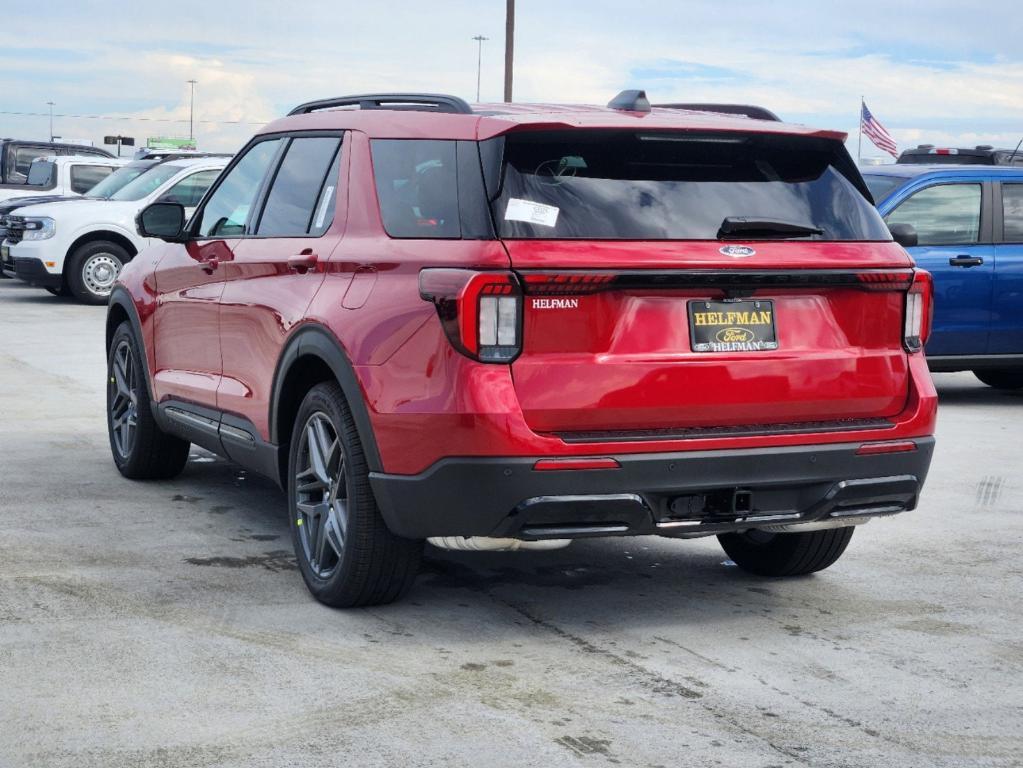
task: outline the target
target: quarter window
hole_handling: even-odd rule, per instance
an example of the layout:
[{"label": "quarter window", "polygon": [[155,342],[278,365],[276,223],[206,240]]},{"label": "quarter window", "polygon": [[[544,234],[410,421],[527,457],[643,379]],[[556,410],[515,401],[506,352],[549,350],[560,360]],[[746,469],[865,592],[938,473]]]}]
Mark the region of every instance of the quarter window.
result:
[{"label": "quarter window", "polygon": [[979,238],[981,199],[981,186],[977,184],[946,184],[929,187],[913,194],[886,217],[889,224],[910,224],[917,230],[919,246],[950,245],[965,245],[977,243]]},{"label": "quarter window", "polygon": [[97,166],[75,165],[71,167],[70,176],[70,180],[71,190],[78,194],[83,194],[89,191],[97,184],[111,174],[114,168],[107,166]]},{"label": "quarter window", "polygon": [[461,236],[459,216],[456,165],[456,143],[452,141],[426,140],[373,140],[372,154],[376,186],[384,227],[388,235],[397,238],[457,238]]},{"label": "quarter window", "polygon": [[292,140],[272,182],[257,230],[257,235],[283,237],[322,234],[330,224],[327,220],[328,210],[332,221],[337,179],[337,167],[335,163],[341,140],[335,136],[319,137],[300,137]]},{"label": "quarter window", "polygon": [[237,237],[245,234],[251,210],[263,180],[280,147],[282,139],[276,138],[260,142],[250,148],[228,173],[214,191],[199,215],[195,231],[199,237]]},{"label": "quarter window", "polygon": [[1002,184],[1003,215],[1003,240],[1012,243],[1023,243],[1023,184]]}]

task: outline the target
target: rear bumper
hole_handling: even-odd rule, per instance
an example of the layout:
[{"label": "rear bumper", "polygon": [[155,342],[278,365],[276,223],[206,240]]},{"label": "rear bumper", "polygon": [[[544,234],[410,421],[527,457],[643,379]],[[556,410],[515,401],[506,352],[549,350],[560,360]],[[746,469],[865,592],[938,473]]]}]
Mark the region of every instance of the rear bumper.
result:
[{"label": "rear bumper", "polygon": [[509,536],[530,539],[649,534],[696,536],[767,526],[887,515],[915,508],[929,467],[934,443],[933,437],[915,437],[916,451],[857,456],[863,442],[750,449],[613,455],[620,466],[614,469],[536,471],[532,467],[539,458],[445,458],[418,475],[371,474],[370,479],[381,511],[392,532],[411,538],[438,536]]},{"label": "rear bumper", "polygon": [[29,257],[14,257],[14,273],[16,277],[28,283],[42,287],[60,288],[62,283],[62,275],[49,273],[41,259]]}]

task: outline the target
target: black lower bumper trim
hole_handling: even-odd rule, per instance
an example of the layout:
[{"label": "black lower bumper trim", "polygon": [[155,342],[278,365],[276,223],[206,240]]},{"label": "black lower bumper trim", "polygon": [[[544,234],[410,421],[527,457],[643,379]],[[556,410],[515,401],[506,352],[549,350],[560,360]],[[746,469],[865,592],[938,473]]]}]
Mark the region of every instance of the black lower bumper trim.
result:
[{"label": "black lower bumper trim", "polygon": [[914,508],[929,467],[934,439],[914,438],[918,450],[896,453],[856,455],[861,443],[757,449],[617,455],[618,469],[534,471],[535,458],[451,458],[440,461],[425,472],[414,476],[371,473],[370,479],[385,521],[396,534],[412,538],[435,536],[511,536],[533,538],[652,534],[689,535],[747,529],[761,525],[889,514]]},{"label": "black lower bumper trim", "polygon": [[19,257],[14,259],[14,271],[17,278],[34,285],[52,288],[61,288],[63,277],[59,274],[55,275],[48,272],[40,259]]}]

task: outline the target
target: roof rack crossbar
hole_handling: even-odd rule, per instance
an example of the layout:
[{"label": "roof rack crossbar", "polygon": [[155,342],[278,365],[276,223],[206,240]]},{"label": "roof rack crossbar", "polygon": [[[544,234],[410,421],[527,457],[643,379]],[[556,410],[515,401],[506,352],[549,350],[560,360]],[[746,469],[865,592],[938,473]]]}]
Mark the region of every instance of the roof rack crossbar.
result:
[{"label": "roof rack crossbar", "polygon": [[472,114],[473,110],[468,103],[459,97],[441,94],[409,93],[382,93],[337,97],[307,102],[296,107],[290,111],[289,115],[307,114],[319,110],[357,105],[361,110],[378,109],[429,111],[458,114]]}]

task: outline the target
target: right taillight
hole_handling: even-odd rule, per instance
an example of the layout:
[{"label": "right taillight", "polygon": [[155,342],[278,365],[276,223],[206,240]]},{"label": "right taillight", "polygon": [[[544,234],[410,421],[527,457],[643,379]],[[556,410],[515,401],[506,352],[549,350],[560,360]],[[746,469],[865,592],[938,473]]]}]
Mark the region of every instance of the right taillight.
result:
[{"label": "right taillight", "polygon": [[420,271],[420,294],[423,299],[434,303],[445,332],[452,344],[459,352],[482,362],[507,363],[515,359],[521,350],[522,294],[516,275],[509,272],[487,272],[448,268],[431,268]]},{"label": "right taillight", "polygon": [[906,295],[904,319],[904,346],[908,352],[918,352],[922,350],[926,342],[930,332],[933,307],[933,289],[931,276],[927,271],[919,270],[914,273],[913,281]]}]

